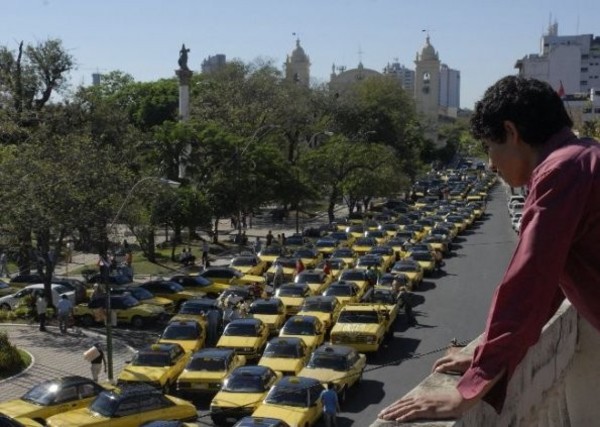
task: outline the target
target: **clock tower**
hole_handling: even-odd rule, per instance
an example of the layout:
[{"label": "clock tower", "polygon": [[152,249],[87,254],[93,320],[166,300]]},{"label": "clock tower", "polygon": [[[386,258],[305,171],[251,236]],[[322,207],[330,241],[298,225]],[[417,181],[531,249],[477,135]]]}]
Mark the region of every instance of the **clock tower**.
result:
[{"label": "clock tower", "polygon": [[436,121],[439,113],[440,83],[440,62],[438,54],[430,43],[429,35],[427,34],[426,43],[421,52],[416,54],[415,65],[416,65],[415,76],[415,98],[417,111]]}]

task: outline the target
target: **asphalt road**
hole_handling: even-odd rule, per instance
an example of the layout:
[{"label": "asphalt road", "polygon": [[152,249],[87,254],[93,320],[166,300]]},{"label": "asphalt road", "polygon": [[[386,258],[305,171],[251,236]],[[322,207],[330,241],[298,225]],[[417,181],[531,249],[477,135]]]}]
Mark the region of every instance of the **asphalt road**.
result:
[{"label": "asphalt road", "polygon": [[499,185],[492,191],[485,219],[457,238],[452,256],[446,259],[442,274],[436,278],[426,278],[421,288],[414,293],[417,304],[415,311],[419,325],[409,329],[402,318],[397,324],[394,338],[368,368],[374,368],[398,360],[399,364],[381,367],[366,373],[360,387],[350,394],[341,414],[340,426],[367,426],[373,421],[380,410],[408,392],[418,384],[429,374],[433,362],[442,355],[444,351],[434,352],[445,347],[454,337],[461,341],[471,341],[483,332],[490,302],[495,288],[504,273],[518,237],[511,228],[506,204],[507,200],[505,190]]}]

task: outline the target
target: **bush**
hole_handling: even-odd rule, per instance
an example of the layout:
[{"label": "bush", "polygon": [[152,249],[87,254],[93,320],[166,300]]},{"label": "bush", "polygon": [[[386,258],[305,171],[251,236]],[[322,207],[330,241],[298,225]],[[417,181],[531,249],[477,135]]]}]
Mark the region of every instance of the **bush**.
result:
[{"label": "bush", "polygon": [[26,368],[26,363],[16,347],[10,343],[7,333],[3,332],[0,332],[0,372],[2,373],[2,377],[7,377],[15,374]]}]

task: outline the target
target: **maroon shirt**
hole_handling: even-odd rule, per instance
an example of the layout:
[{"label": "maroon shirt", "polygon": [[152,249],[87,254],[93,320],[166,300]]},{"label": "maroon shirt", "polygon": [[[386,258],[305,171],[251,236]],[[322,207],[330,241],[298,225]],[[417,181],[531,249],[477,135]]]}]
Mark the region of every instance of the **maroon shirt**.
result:
[{"label": "maroon shirt", "polygon": [[478,394],[481,389],[505,369],[505,375],[483,398],[500,411],[503,405],[508,381],[530,346],[538,341],[542,328],[555,312],[566,296],[584,318],[600,331],[600,144],[592,140],[580,140],[567,128],[555,135],[544,145],[539,162],[532,174],[523,214],[519,241],[504,277],[495,292],[482,342],[476,348],[472,364],[461,379],[457,387],[463,397],[469,399]]}]

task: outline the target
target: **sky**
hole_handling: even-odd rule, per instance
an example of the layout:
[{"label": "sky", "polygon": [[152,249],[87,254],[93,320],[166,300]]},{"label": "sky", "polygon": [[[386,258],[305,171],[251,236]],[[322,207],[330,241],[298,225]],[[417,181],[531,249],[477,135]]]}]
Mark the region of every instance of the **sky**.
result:
[{"label": "sky", "polygon": [[311,62],[311,80],[322,83],[327,82],[333,65],[355,68],[361,60],[365,68],[381,71],[389,62],[398,62],[413,70],[416,54],[424,47],[427,33],[441,61],[461,73],[461,108],[472,108],[488,86],[503,76],[516,73],[515,62],[529,54],[539,53],[540,39],[550,22],[558,22],[558,35],[593,34],[600,37],[600,1],[595,0],[346,0],[0,0],[0,44],[16,51],[20,41],[34,44],[50,38],[60,38],[78,66],[71,74],[70,82],[73,87],[91,84],[91,73],[118,70],[131,74],[138,82],[173,77],[182,43],[190,49],[188,64],[193,71],[199,71],[202,60],[210,55],[225,54],[227,58],[250,62],[257,59],[270,60],[280,69],[299,39]]}]

